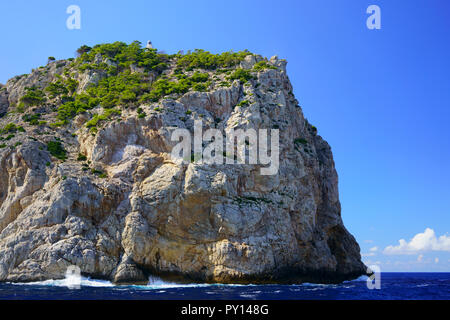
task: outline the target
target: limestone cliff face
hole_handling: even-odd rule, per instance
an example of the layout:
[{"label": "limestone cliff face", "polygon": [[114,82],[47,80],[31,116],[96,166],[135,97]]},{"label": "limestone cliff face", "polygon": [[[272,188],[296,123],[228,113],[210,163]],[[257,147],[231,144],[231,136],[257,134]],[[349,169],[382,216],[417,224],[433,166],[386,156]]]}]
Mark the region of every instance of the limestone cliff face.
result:
[{"label": "limestone cliff face", "polygon": [[6,89],[3,85],[0,84],[0,117],[3,117],[6,113],[8,109],[9,105],[8,97]]},{"label": "limestone cliff face", "polygon": [[[0,156],[0,281],[32,281],[63,277],[68,265],[77,265],[85,275],[121,282],[145,281],[150,273],[166,277],[175,276],[190,280],[228,283],[245,282],[263,282],[340,281],[359,276],[365,272],[356,241],[343,225],[338,192],[338,180],[330,147],[306,120],[292,92],[292,88],[286,73],[286,62],[274,57],[267,63],[274,67],[254,72],[254,78],[244,84],[236,79],[229,87],[212,87],[206,92],[191,91],[179,96],[169,96],[156,103],[140,105],[139,117],[135,108],[124,109],[118,119],[104,123],[94,135],[85,125],[93,114],[80,114],[66,126],[54,129],[42,123],[39,127],[30,126],[13,108],[30,85],[41,87],[53,81],[65,62],[51,62],[45,75],[32,74],[10,80],[0,92],[0,112],[8,110],[8,114],[0,119],[0,128],[11,122],[22,125],[24,130],[5,140]],[[217,128],[225,132],[233,128],[280,128],[280,167],[277,175],[261,176],[259,165],[210,165],[197,163],[179,164],[171,160],[170,153],[175,143],[170,140],[172,128],[186,128],[193,131],[194,120],[203,120],[204,129]],[[47,148],[47,143],[56,138],[64,144],[69,156],[64,162],[53,158]],[[92,71],[77,74],[80,90],[106,76]],[[262,57],[249,54],[239,66],[249,71]],[[55,115],[44,109],[41,120],[48,120]],[[38,107],[53,111],[51,105]],[[174,71],[170,67],[164,72],[169,75]],[[237,106],[244,98],[248,103]]]}]

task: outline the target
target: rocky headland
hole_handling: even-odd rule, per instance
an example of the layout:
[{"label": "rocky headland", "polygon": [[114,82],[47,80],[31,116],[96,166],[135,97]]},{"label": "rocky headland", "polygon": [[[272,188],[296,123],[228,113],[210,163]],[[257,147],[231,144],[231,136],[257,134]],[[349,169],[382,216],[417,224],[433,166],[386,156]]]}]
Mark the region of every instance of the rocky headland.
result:
[{"label": "rocky headland", "polygon": [[[269,59],[247,52],[213,54],[201,50],[170,55],[144,48],[137,42],[128,45],[118,42],[78,49],[77,59],[58,60],[50,57],[47,65],[33,70],[30,74],[14,77],[0,88],[0,281],[23,282],[63,278],[68,266],[77,265],[84,275],[119,282],[145,282],[150,275],[191,281],[229,283],[314,282],[339,282],[365,274],[358,244],[343,225],[338,190],[338,179],[330,147],[304,117],[286,72],[286,61],[275,57]],[[237,128],[280,129],[279,171],[274,175],[260,175],[260,165],[211,165],[192,161],[180,164],[171,158],[170,153],[175,144],[169,137],[174,128],[193,130],[195,120],[201,120],[205,129],[216,128],[225,131]]]}]

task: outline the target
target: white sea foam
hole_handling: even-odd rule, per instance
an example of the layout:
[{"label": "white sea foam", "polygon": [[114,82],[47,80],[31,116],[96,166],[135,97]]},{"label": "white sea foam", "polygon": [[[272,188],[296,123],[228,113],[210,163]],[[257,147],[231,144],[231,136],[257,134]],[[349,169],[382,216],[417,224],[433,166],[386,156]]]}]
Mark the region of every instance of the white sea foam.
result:
[{"label": "white sea foam", "polygon": [[241,297],[251,299],[255,299],[256,297],[256,295],[248,294],[240,294]]},{"label": "white sea foam", "polygon": [[[126,290],[130,288],[145,290],[158,290],[172,288],[186,288],[222,286],[223,287],[251,287],[256,285],[251,284],[247,285],[239,284],[217,284],[195,283],[181,283],[166,281],[158,277],[150,276],[147,284],[143,285],[116,285],[109,281],[81,277],[81,287],[113,287],[119,290],[123,289]],[[37,286],[73,287],[74,283],[74,278],[67,275],[65,279],[53,279],[42,281],[23,283],[10,283],[14,285]]]},{"label": "white sea foam", "polygon": [[211,286],[211,284],[207,284],[187,283],[179,283],[166,281],[161,279],[161,278],[153,276],[149,276],[149,281],[147,285],[137,286],[134,287],[141,287],[145,289],[157,289],[174,288],[195,287],[204,287]]},{"label": "white sea foam", "polygon": [[[70,277],[66,277],[65,279],[61,279],[53,280],[53,279],[42,281],[23,283],[11,283],[17,285],[22,285],[45,286],[66,287],[70,287],[74,285],[74,280]],[[103,280],[99,280],[81,277],[81,286],[90,287],[112,287],[114,286],[111,282]]]},{"label": "white sea foam", "polygon": [[316,283],[312,283],[304,282],[306,283],[296,284],[291,285],[294,286],[298,286],[303,287],[301,286],[310,287],[334,287],[338,285],[334,284],[324,284]]},{"label": "white sea foam", "polygon": [[370,278],[366,275],[363,275],[361,276],[356,279],[352,280],[353,281],[367,281],[368,278]]},{"label": "white sea foam", "polygon": [[305,289],[308,291],[315,291],[327,289],[324,287],[314,287],[316,288]]},{"label": "white sea foam", "polygon": [[[81,277],[81,287],[114,287],[119,289],[121,288],[132,287],[138,289],[160,289],[171,288],[194,287],[202,287],[211,286],[211,284],[203,284],[189,283],[183,284],[172,282],[168,282],[161,279],[157,277],[150,277],[148,284],[144,285],[116,285],[109,281],[87,278]],[[25,283],[10,283],[16,285],[41,286],[69,287],[74,285],[72,277],[67,277],[64,279],[53,279],[42,281],[31,282]]]},{"label": "white sea foam", "polygon": [[367,282],[367,278],[368,279],[370,278],[366,275],[363,275],[355,279],[342,282],[345,284],[348,284],[354,282]]}]

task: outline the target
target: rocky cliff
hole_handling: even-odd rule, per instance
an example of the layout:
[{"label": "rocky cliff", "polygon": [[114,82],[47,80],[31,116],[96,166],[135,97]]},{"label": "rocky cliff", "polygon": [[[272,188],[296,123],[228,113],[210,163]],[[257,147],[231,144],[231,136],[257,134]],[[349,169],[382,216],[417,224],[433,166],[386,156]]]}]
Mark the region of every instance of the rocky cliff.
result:
[{"label": "rocky cliff", "polygon": [[[63,277],[68,266],[77,264],[85,275],[120,282],[146,281],[149,275],[210,282],[336,282],[356,277],[365,272],[356,241],[343,225],[338,193],[338,180],[330,147],[304,117],[286,73],[286,61],[273,57],[269,60],[248,52],[213,54],[199,50],[171,55],[140,47],[138,42],[129,45],[118,43],[79,48],[77,59],[52,61],[28,74],[13,78],[0,88],[0,281],[32,281]],[[202,120],[204,128],[216,128],[225,132],[233,128],[280,129],[280,161],[278,173],[274,175],[260,175],[260,165],[210,165],[196,161],[178,163],[169,156],[175,144],[169,137],[174,128],[185,128],[193,132],[194,120]]]}]

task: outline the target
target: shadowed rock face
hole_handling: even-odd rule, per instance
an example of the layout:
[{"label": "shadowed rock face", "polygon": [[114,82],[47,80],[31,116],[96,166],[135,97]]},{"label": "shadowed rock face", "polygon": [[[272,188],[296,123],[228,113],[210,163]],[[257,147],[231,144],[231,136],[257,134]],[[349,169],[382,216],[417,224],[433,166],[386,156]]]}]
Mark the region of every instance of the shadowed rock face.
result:
[{"label": "shadowed rock face", "polygon": [[8,94],[6,88],[2,85],[0,83],[0,117],[3,117],[6,113],[9,107]]},{"label": "shadowed rock face", "polygon": [[[122,121],[106,122],[95,136],[83,125],[90,118],[84,115],[75,118],[67,128],[58,129],[49,136],[36,134],[36,130],[22,123],[27,133],[15,135],[10,144],[20,140],[21,146],[0,149],[0,281],[32,281],[64,277],[68,265],[77,265],[85,275],[121,282],[145,281],[150,274],[196,281],[221,282],[337,282],[359,276],[365,272],[357,242],[343,225],[338,193],[338,180],[330,147],[304,118],[286,74],[286,61],[273,58],[269,63],[277,68],[255,72],[255,79],[243,84],[236,80],[228,88],[217,88],[208,92],[190,92],[176,99],[166,99],[152,105],[141,106],[147,116],[139,119],[135,110],[127,109],[121,115]],[[217,127],[225,132],[233,128],[280,129],[280,164],[278,175],[262,176],[258,165],[211,165],[195,163],[181,164],[172,161],[170,153],[175,143],[169,139],[173,127],[186,128],[193,132],[194,120],[203,120],[204,130]],[[52,81],[52,76],[62,72],[53,65],[43,80],[33,74],[7,83],[6,89],[0,92],[0,112],[12,102],[16,103],[26,86]],[[65,162],[59,162],[50,156],[45,143],[55,135],[63,141],[69,156]],[[79,153],[86,155],[91,167],[107,174],[105,179],[83,170],[83,164],[76,160]],[[79,75],[79,84],[85,86],[97,78],[91,71]],[[240,65],[249,70],[262,57],[249,55]],[[10,121],[20,122],[20,116],[12,114],[8,120],[0,118],[0,128]],[[250,101],[248,105],[235,107],[243,99]],[[156,105],[164,111],[154,111]]]}]

